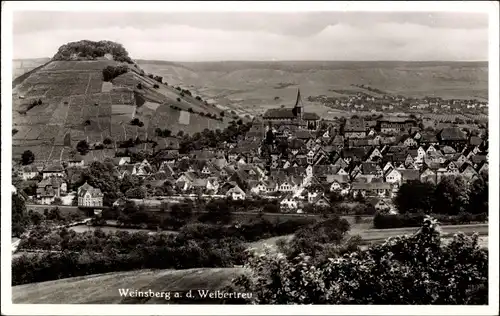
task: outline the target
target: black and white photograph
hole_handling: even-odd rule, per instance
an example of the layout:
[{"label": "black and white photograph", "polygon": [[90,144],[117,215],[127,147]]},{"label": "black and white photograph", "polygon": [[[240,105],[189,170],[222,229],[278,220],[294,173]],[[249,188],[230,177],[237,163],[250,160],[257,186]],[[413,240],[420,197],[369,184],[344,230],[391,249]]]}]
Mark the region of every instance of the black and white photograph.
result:
[{"label": "black and white photograph", "polygon": [[2,293],[2,310],[15,314],[199,314],[279,313],[294,315],[301,313],[384,314],[494,314],[498,312],[498,152],[498,2],[310,2],[160,2],[2,2]]}]

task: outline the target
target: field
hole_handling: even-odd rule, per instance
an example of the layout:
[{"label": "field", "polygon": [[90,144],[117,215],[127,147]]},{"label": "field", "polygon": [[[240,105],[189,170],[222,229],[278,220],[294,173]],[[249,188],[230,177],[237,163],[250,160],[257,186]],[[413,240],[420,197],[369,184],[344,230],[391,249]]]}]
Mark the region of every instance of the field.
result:
[{"label": "field", "polygon": [[[224,128],[230,119],[220,121],[198,115],[171,109],[175,105],[185,110],[191,109],[196,112],[219,115],[220,111],[216,106],[206,104],[187,95],[183,97],[172,87],[161,85],[157,88],[152,88],[157,82],[150,78],[140,76],[135,68],[109,82],[102,82],[102,69],[109,65],[118,64],[113,61],[56,61],[50,62],[16,80],[13,89],[13,127],[18,131],[13,137],[13,157],[19,159],[22,152],[29,149],[33,151],[37,162],[59,161],[69,155],[70,147],[75,148],[77,142],[84,139],[91,143],[102,142],[106,137],[118,141],[138,138],[145,139],[150,135],[154,135],[155,128],[170,129],[174,136],[179,131],[190,134],[208,129]],[[85,158],[86,162],[114,156],[114,152],[92,151]],[[143,126],[134,126],[129,123],[135,118],[143,122]],[[41,99],[43,103],[30,108],[30,102]],[[136,89],[138,82],[142,84],[142,89]],[[66,137],[71,141],[64,141]]]},{"label": "field", "polygon": [[[12,288],[12,300],[14,304],[34,304],[38,303],[49,304],[128,304],[139,303],[156,304],[161,303],[166,304],[170,302],[164,298],[125,298],[120,296],[118,289],[143,289],[157,291],[187,291],[191,289],[219,289],[229,284],[231,279],[243,272],[243,268],[201,268],[199,269],[177,270],[143,270],[86,276],[46,282],[16,286]],[[210,304],[210,300],[204,303]]]}]

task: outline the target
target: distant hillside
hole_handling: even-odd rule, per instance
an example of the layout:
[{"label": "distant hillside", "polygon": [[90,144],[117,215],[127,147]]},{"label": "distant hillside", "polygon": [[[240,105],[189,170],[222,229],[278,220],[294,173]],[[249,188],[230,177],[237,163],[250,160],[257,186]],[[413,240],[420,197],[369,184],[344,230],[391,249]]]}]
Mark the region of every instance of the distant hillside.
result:
[{"label": "distant hillside", "polygon": [[[209,290],[216,290],[230,284],[232,279],[244,272],[242,268],[198,268],[200,269],[176,270],[143,270],[112,273],[71,278],[12,287],[12,299],[14,304],[132,304],[136,303],[149,304],[168,304],[174,302],[161,298],[126,298],[120,296],[118,289],[142,289],[156,291],[187,291],[192,289]],[[212,299],[195,302],[202,304],[221,303]],[[175,303],[193,303],[192,300],[181,301],[177,300]]]},{"label": "distant hillside", "polygon": [[12,79],[14,80],[20,76],[40,66],[45,64],[51,60],[50,58],[38,58],[36,59],[14,59],[13,61],[12,68]]},{"label": "distant hillside", "polygon": [[[469,98],[488,99],[488,62],[399,62],[393,61],[365,62],[343,61],[294,61],[272,62],[235,61],[219,62],[184,62],[170,63],[142,60],[137,63],[146,71],[155,71],[164,77],[169,83],[190,86],[199,93],[221,104],[245,111],[261,113],[271,106],[279,106],[283,104],[293,104],[298,86],[304,98],[321,95],[338,96],[333,90],[342,90],[348,88],[353,84],[364,84],[391,93],[415,97],[436,96],[447,98]],[[325,114],[328,109],[312,102],[304,102],[314,111]]]},{"label": "distant hillside", "polygon": [[[191,134],[207,129],[223,129],[232,118],[228,116],[221,118],[219,108],[209,104],[187,89],[176,89],[172,86],[162,83],[157,72],[152,71],[151,78],[137,65],[106,58],[98,58],[94,60],[51,60],[13,80],[13,128],[17,131],[13,136],[13,157],[17,160],[26,149],[33,151],[37,162],[59,161],[67,159],[79,141],[86,140],[92,145],[98,145],[108,139],[113,140],[112,144],[103,149],[93,150],[84,157],[89,161],[114,156],[115,151],[120,150],[120,143],[130,139],[144,141],[156,141],[158,150],[168,146],[164,138],[157,137],[155,132],[157,128],[170,130],[174,136],[180,131]],[[124,66],[127,71],[108,82],[104,82],[103,71],[106,67]],[[137,144],[132,150],[153,150],[153,142]],[[78,46],[64,45],[55,56],[64,56]],[[41,100],[42,104],[33,105],[34,101]]]}]

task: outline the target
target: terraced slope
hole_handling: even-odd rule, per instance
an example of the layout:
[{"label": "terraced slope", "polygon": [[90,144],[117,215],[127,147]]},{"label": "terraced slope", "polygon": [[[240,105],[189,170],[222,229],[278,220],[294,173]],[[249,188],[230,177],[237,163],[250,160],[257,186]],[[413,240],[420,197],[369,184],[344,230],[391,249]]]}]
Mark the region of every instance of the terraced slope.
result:
[{"label": "terraced slope", "polygon": [[[187,95],[181,96],[179,91],[142,75],[140,67],[129,65],[130,71],[109,82],[103,82],[102,71],[105,67],[121,64],[111,60],[97,60],[95,61],[52,61],[26,74],[16,81],[13,90],[13,128],[18,131],[13,137],[13,158],[19,158],[23,151],[28,149],[34,152],[37,161],[42,162],[62,160],[68,156],[71,148],[75,148],[78,141],[85,139],[90,143],[102,142],[107,138],[118,141],[137,138],[144,139],[155,139],[154,132],[155,128],[170,129],[174,135],[181,130],[189,134],[202,131],[206,128],[211,129],[224,128],[229,119],[221,121],[187,112],[189,110],[219,116],[220,110],[214,106],[208,105]],[[114,149],[90,152],[86,158],[91,160],[114,156]],[[145,124],[141,127],[129,124],[136,117]],[[40,99],[43,103],[30,108],[31,101]],[[136,88],[140,82],[142,89]]]}]

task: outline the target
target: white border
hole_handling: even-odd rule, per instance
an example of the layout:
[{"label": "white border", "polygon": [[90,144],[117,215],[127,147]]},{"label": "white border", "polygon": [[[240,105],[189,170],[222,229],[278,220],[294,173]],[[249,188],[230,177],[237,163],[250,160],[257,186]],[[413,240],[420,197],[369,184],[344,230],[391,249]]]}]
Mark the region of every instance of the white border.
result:
[{"label": "white border", "polygon": [[[478,1],[464,2],[460,1],[440,2],[258,2],[123,2],[86,2],[80,1],[62,2],[58,1],[34,2],[23,2],[10,1],[2,3],[2,37],[1,62],[2,77],[9,80],[2,80],[2,147],[2,171],[1,175],[2,203],[1,251],[2,265],[1,304],[2,312],[9,315],[62,315],[66,314],[83,315],[95,314],[104,315],[137,315],[166,314],[187,315],[194,314],[217,315],[284,314],[292,315],[307,314],[324,315],[328,314],[377,315],[422,315],[426,314],[439,315],[497,315],[499,306],[498,261],[499,201],[498,197],[499,177],[499,90],[499,36],[498,3],[491,1]],[[442,11],[489,13],[489,104],[490,140],[490,199],[489,258],[490,300],[488,306],[345,306],[326,306],[322,305],[308,306],[261,306],[201,305],[87,305],[76,308],[72,305],[31,305],[11,303],[11,230],[10,226],[11,216],[10,182],[11,176],[11,140],[12,116],[11,108],[12,48],[12,12],[21,10],[60,11],[231,11],[279,11],[283,12],[320,11]]]}]

